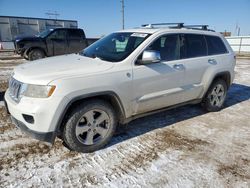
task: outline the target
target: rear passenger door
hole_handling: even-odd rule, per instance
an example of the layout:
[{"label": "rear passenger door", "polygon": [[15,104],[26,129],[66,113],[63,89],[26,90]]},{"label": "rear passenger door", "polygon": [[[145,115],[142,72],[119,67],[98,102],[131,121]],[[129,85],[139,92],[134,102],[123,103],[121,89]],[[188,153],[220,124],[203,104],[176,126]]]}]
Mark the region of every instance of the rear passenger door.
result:
[{"label": "rear passenger door", "polygon": [[84,49],[87,45],[86,43],[86,39],[84,34],[82,30],[76,29],[69,29],[68,32],[68,53],[75,53],[79,52]]},{"label": "rear passenger door", "polygon": [[183,101],[188,101],[193,99],[197,99],[202,92],[204,87],[202,83],[203,76],[206,71],[210,66],[215,66],[209,63],[209,58],[207,55],[208,52],[205,37],[204,35],[196,34],[182,34],[182,38],[181,57],[184,61],[185,69],[185,73],[183,86],[184,90],[182,98]]}]

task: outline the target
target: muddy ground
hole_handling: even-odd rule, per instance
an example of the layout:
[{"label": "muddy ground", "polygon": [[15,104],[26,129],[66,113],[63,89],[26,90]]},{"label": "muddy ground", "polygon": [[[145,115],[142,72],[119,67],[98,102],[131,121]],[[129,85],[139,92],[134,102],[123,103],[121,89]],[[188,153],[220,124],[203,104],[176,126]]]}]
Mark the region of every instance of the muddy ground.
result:
[{"label": "muddy ground", "polygon": [[[50,147],[27,136],[13,126],[3,108],[3,102],[0,103],[0,187],[101,187],[228,187],[250,187],[250,64],[250,60],[237,60],[236,78],[230,90],[223,110],[215,113],[206,113],[197,105],[187,106],[160,113],[133,121],[128,126],[126,132],[115,136],[107,147],[99,151],[88,154],[82,154],[70,151],[62,145],[61,140],[57,139],[54,146]],[[15,65],[26,61],[20,60],[0,60],[0,80],[2,91],[6,88],[7,79]]]}]

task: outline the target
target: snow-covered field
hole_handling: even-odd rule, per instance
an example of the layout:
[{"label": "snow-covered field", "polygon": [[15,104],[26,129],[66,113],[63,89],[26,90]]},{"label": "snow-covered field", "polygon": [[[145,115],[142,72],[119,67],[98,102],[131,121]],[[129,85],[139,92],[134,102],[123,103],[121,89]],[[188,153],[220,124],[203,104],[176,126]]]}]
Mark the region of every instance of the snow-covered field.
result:
[{"label": "snow-covered field", "polygon": [[[205,113],[198,105],[182,107],[133,121],[126,127],[127,131],[114,137],[107,147],[99,151],[88,154],[82,154],[70,151],[63,146],[62,142],[58,139],[53,147],[29,138],[19,130],[12,125],[3,108],[4,103],[0,102],[0,187],[115,187],[217,187],[250,187],[250,64],[250,60],[237,60],[236,79],[229,92],[224,109],[216,113]],[[6,79],[8,74],[0,61],[0,78]],[[8,65],[10,73],[12,66]],[[23,60],[16,60],[18,63]]]}]

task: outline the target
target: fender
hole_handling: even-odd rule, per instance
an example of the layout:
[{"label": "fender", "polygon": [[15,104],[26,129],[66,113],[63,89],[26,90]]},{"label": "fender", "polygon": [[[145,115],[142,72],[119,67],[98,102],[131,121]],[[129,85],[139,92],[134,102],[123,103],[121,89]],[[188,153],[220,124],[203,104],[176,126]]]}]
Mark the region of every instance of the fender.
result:
[{"label": "fender", "polygon": [[115,99],[118,105],[119,109],[121,113],[121,121],[125,121],[124,120],[126,117],[125,111],[121,100],[117,94],[115,92],[111,91],[105,91],[103,92],[97,92],[85,94],[75,97],[71,99],[70,100],[66,106],[61,113],[58,120],[56,124],[56,128],[54,132],[54,138],[60,133],[60,129],[64,118],[71,106],[77,101],[89,98],[98,97],[102,97],[109,96],[114,98],[112,99]]},{"label": "fender", "polygon": [[[208,72],[204,75],[203,80],[202,82],[207,84],[205,86],[204,84],[204,89],[200,96],[200,98],[203,98],[204,96],[207,92],[212,83],[216,77],[224,76],[225,75],[229,76],[229,80],[225,80],[227,83],[227,85],[229,88],[232,83],[231,76],[232,78],[230,71],[226,70],[222,70],[224,71],[218,71],[213,73],[213,74],[209,71],[206,71]],[[212,76],[207,77],[209,76],[207,75],[212,75]]]}]

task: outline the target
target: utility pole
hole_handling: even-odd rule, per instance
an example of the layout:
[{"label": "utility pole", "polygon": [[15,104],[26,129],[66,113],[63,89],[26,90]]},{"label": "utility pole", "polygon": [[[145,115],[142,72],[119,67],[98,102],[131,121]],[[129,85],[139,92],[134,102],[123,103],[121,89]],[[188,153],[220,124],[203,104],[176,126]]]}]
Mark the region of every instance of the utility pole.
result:
[{"label": "utility pole", "polygon": [[124,4],[124,0],[121,0],[122,8],[121,13],[122,11],[122,27],[123,31],[125,27],[125,23],[124,12],[124,8],[125,8]]},{"label": "utility pole", "polygon": [[240,33],[240,27],[238,27],[238,32],[237,34],[239,37]]}]

